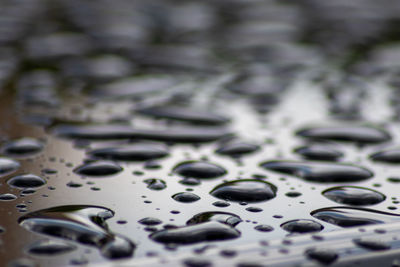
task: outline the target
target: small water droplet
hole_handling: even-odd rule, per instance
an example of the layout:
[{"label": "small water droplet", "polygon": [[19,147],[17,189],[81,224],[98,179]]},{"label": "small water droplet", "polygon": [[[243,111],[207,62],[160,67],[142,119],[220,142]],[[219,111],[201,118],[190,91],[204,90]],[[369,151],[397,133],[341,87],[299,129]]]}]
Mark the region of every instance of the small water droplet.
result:
[{"label": "small water droplet", "polygon": [[167,187],[165,181],[159,179],[151,178],[149,179],[144,180],[144,184],[145,182],[148,186],[146,187],[152,190],[162,190],[166,188]]},{"label": "small water droplet", "polygon": [[175,200],[179,202],[186,203],[190,203],[195,202],[201,199],[200,198],[197,194],[186,192],[182,192],[180,193],[175,194],[171,197]]}]

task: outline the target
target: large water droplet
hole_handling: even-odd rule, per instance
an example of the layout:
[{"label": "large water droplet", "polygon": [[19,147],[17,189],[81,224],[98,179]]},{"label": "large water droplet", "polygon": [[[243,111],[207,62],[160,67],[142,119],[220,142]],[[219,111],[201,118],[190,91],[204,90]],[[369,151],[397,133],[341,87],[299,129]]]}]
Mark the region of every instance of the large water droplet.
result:
[{"label": "large water droplet", "polygon": [[131,241],[126,238],[117,236],[108,231],[107,225],[105,221],[113,216],[114,212],[106,208],[93,206],[75,205],[69,206],[62,206],[36,211],[21,217],[19,220],[21,226],[30,231],[77,242],[86,245],[94,246],[99,248],[104,256],[111,259],[123,258],[132,256],[135,246]]},{"label": "large water droplet", "polygon": [[241,142],[234,142],[226,144],[225,144],[217,149],[215,152],[222,155],[225,155],[233,157],[239,157],[248,154],[252,153],[259,150],[260,146],[254,144]]},{"label": "large water droplet", "polygon": [[385,130],[373,127],[367,126],[347,126],[337,127],[333,126],[331,127],[313,127],[300,130],[296,134],[303,137],[318,140],[324,140],[343,141],[359,143],[368,144],[378,143],[385,142],[391,140],[391,136]]},{"label": "large water droplet", "polygon": [[370,189],[361,187],[349,186],[341,186],[339,187],[335,187],[325,190],[322,194],[329,199],[336,202],[341,204],[356,205],[370,205],[377,204],[385,200],[387,198],[383,194],[377,191]]},{"label": "large water droplet", "polygon": [[187,192],[183,192],[175,194],[171,197],[175,200],[179,202],[186,203],[191,203],[200,200],[200,197],[197,195],[193,193]]},{"label": "large water droplet", "polygon": [[47,256],[58,256],[56,255],[67,253],[72,251],[76,249],[76,246],[67,243],[62,241],[48,240],[40,240],[30,245],[27,251],[32,254],[36,255]]},{"label": "large water droplet", "polygon": [[75,172],[81,175],[92,176],[104,176],[116,174],[122,171],[122,167],[121,167],[117,164],[113,162],[107,161],[97,161],[93,162],[87,163],[78,167],[74,169],[74,173]]},{"label": "large water droplet", "polygon": [[7,143],[2,147],[2,151],[5,155],[12,156],[29,156],[37,153],[42,151],[43,147],[43,144],[37,140],[32,138],[22,138],[22,139],[11,141]]},{"label": "large water droplet", "polygon": [[391,163],[395,164],[400,163],[400,149],[388,149],[390,150],[386,150],[375,153],[370,156],[370,158],[374,161],[378,162]]},{"label": "large water droplet", "polygon": [[87,153],[96,158],[129,161],[144,161],[148,160],[161,158],[167,156],[169,153],[165,146],[158,144],[136,143],[138,144],[133,144],[117,147],[112,147],[96,149]]},{"label": "large water droplet", "polygon": [[306,219],[296,219],[298,220],[294,220],[286,222],[281,225],[282,229],[291,233],[306,233],[317,232],[321,231],[324,227],[319,223],[315,221]]},{"label": "large water droplet", "polygon": [[311,213],[312,216],[323,221],[342,227],[350,227],[366,225],[386,223],[400,220],[400,215],[370,209],[362,208],[340,207],[330,207],[316,210]]},{"label": "large water droplet", "polygon": [[365,168],[354,165],[347,164],[331,163],[310,162],[292,161],[280,161],[269,161],[260,164],[265,169],[287,174],[293,175],[306,180],[310,181],[326,183],[335,182],[333,183],[342,182],[353,182],[365,180],[373,176],[372,172]]},{"label": "large water droplet", "polygon": [[210,193],[213,196],[221,199],[239,202],[256,202],[265,201],[274,198],[276,195],[277,188],[272,184],[264,181],[252,179],[245,179],[241,180],[237,180],[223,183],[214,188]]},{"label": "large water droplet", "polygon": [[201,124],[214,125],[229,123],[229,119],[220,115],[219,115],[202,110],[195,110],[187,108],[178,107],[170,106],[154,106],[156,107],[151,107],[138,110],[139,113],[146,115],[152,116],[158,118],[163,118],[167,119],[183,121],[195,124]]},{"label": "large water droplet", "polygon": [[0,176],[4,176],[10,174],[14,172],[20,167],[20,163],[11,159],[5,158],[0,158]]},{"label": "large water droplet", "polygon": [[33,174],[24,174],[16,176],[15,176],[6,181],[12,187],[18,188],[20,189],[31,188],[35,188],[40,187],[46,184],[46,180],[43,179],[43,178]]},{"label": "large water droplet", "polygon": [[305,146],[295,149],[295,153],[299,154],[305,158],[307,159],[314,160],[334,161],[339,159],[339,158],[343,156],[343,153],[328,146],[324,145],[321,145],[315,144],[313,145]]},{"label": "large water droplet", "polygon": [[182,176],[203,179],[209,179],[216,178],[222,176],[228,172],[222,167],[215,164],[203,161],[187,161],[177,165],[173,170],[175,172]]}]

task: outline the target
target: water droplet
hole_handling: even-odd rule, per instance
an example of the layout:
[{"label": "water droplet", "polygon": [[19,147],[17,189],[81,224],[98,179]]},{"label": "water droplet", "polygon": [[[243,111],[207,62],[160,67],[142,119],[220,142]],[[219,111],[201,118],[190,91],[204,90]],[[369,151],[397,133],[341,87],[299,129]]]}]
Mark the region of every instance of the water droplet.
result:
[{"label": "water droplet", "polygon": [[67,253],[72,251],[76,249],[76,246],[61,241],[49,240],[42,240],[36,242],[29,246],[28,251],[29,253],[37,255],[46,256],[58,256],[56,255]]},{"label": "water droplet", "polygon": [[359,239],[354,239],[353,242],[357,245],[361,247],[369,250],[376,251],[387,250],[391,248],[390,244],[384,242],[380,240],[369,238],[361,238]]},{"label": "water droplet", "polygon": [[311,259],[315,260],[320,263],[328,265],[331,264],[337,260],[339,256],[338,255],[336,252],[329,250],[325,249],[313,248],[312,249],[308,249],[305,253],[306,256]]},{"label": "water droplet", "polygon": [[144,180],[144,182],[149,185],[146,187],[152,190],[162,190],[166,188],[166,182],[162,180],[153,178],[149,179]]},{"label": "water droplet", "polygon": [[177,82],[176,80],[170,77],[166,76],[160,76],[158,77],[153,75],[151,76],[137,77],[133,77],[123,78],[112,82],[105,85],[92,90],[91,95],[97,98],[125,98],[141,96],[141,95],[155,93],[163,90],[176,84]]},{"label": "water droplet", "polygon": [[264,210],[258,207],[247,207],[246,210],[250,212],[254,212],[255,213],[263,211]]},{"label": "water droplet", "polygon": [[294,152],[301,155],[303,157],[307,159],[313,160],[330,161],[335,161],[342,157],[343,157],[343,153],[330,147],[326,145],[323,145],[315,144],[313,145],[305,146],[297,148]]},{"label": "water droplet", "polygon": [[88,163],[85,164],[80,166],[73,170],[78,174],[88,176],[104,176],[116,174],[122,171],[124,169],[117,164],[113,162],[105,161],[97,161]]},{"label": "water droplet", "polygon": [[387,198],[383,194],[377,191],[366,188],[361,187],[349,186],[342,186],[330,188],[321,193],[330,200],[331,200],[341,204],[356,205],[370,205],[377,204],[385,200]]},{"label": "water droplet", "polygon": [[306,219],[298,219],[296,220],[288,221],[282,224],[281,227],[286,231],[292,233],[306,233],[317,232],[322,231],[324,227],[319,223],[315,221]]},{"label": "water droplet", "polygon": [[128,161],[146,161],[148,160],[162,158],[168,155],[169,153],[165,146],[160,144],[140,143],[126,145],[118,147],[110,147],[97,149],[89,151],[88,154],[93,157],[97,158],[117,160]]},{"label": "water droplet", "polygon": [[236,214],[225,212],[214,211],[210,212],[206,212],[200,213],[194,216],[188,221],[187,220],[187,225],[193,225],[202,223],[206,222],[210,222],[213,221],[229,225],[233,227],[235,226],[242,221],[239,216],[235,215]]},{"label": "water droplet", "polygon": [[184,177],[189,177],[201,179],[210,179],[219,177],[225,175],[227,172],[224,168],[215,164],[203,161],[188,161],[181,163],[174,167],[173,171]]},{"label": "water droplet", "polygon": [[105,221],[113,216],[114,212],[106,208],[93,206],[75,205],[70,206],[62,206],[36,211],[21,217],[19,220],[21,226],[30,231],[77,242],[86,245],[94,246],[99,248],[104,256],[113,259],[132,256],[135,245],[129,240],[123,237],[116,236],[107,230],[108,228]]},{"label": "water droplet", "polygon": [[183,261],[184,266],[189,267],[211,267],[212,265],[212,264],[209,260],[196,257],[197,258],[190,258]]},{"label": "water droplet", "polygon": [[144,225],[151,226],[158,225],[162,223],[162,221],[156,218],[151,217],[147,217],[145,218],[144,218],[138,221],[139,223]]},{"label": "water droplet", "polygon": [[223,249],[225,250],[221,250],[220,253],[221,256],[229,258],[234,257],[238,254],[237,253],[235,250],[229,249]]},{"label": "water droplet", "polygon": [[288,197],[294,198],[298,197],[302,195],[302,193],[295,191],[290,191],[292,192],[287,192],[285,195]]},{"label": "water droplet", "polygon": [[324,140],[343,141],[359,143],[367,144],[380,143],[385,142],[391,140],[391,136],[385,130],[373,127],[367,126],[346,126],[338,127],[332,126],[334,127],[313,127],[300,130],[296,134],[303,137],[318,140]]},{"label": "water droplet", "polygon": [[139,113],[150,116],[158,118],[164,118],[166,119],[183,121],[195,124],[216,125],[228,123],[229,119],[220,115],[212,113],[202,110],[194,110],[187,108],[178,107],[170,106],[155,106],[153,107],[145,108],[138,110]]},{"label": "water droplet", "polygon": [[162,230],[154,233],[149,237],[153,240],[157,242],[169,244],[169,243],[176,244],[192,244],[207,241],[218,241],[234,239],[240,237],[240,232],[234,228],[228,225],[221,223],[213,221],[203,223],[181,227],[174,229],[170,229]]},{"label": "water droplet", "polygon": [[11,159],[5,158],[0,158],[0,176],[3,176],[8,175],[16,171],[20,167],[20,163]]},{"label": "water droplet", "polygon": [[195,202],[201,199],[200,198],[197,194],[186,192],[182,192],[180,193],[175,194],[171,197],[175,200],[179,202],[186,203],[190,203]]},{"label": "water droplet", "polygon": [[6,181],[12,187],[19,188],[17,189],[34,188],[40,187],[46,184],[46,180],[36,175],[32,174],[24,174],[16,176],[15,176]]},{"label": "water droplet", "polygon": [[384,212],[379,211],[370,209],[362,208],[340,207],[330,207],[316,210],[311,213],[312,216],[320,220],[342,227],[351,227],[358,226],[391,222],[399,220],[400,216],[396,214]]},{"label": "water droplet", "polygon": [[391,149],[383,151],[382,151],[372,154],[370,157],[373,161],[380,162],[396,164],[396,163],[400,163],[400,149]]},{"label": "water droplet", "polygon": [[39,265],[35,262],[33,260],[24,258],[20,258],[12,261],[7,264],[7,267],[39,267]]},{"label": "water droplet", "polygon": [[84,186],[80,183],[78,183],[71,181],[66,184],[68,187],[74,188],[78,188]]},{"label": "water droplet", "polygon": [[52,127],[52,133],[56,135],[67,138],[82,139],[107,140],[110,139],[138,139],[185,143],[198,143],[215,141],[222,138],[232,136],[231,132],[224,128],[216,127],[183,127],[171,126],[167,129],[162,129],[158,130],[152,129],[135,129],[130,126],[124,125],[74,125],[63,124]]},{"label": "water droplet", "polygon": [[260,146],[254,144],[241,142],[233,142],[231,143],[225,144],[216,150],[215,152],[222,155],[225,155],[233,157],[238,157],[255,152],[259,150]]},{"label": "water droplet", "polygon": [[7,193],[3,193],[5,194],[0,194],[0,201],[11,201],[17,199],[17,196],[13,195],[15,194]]},{"label": "water droplet", "polygon": [[199,179],[190,177],[186,177],[188,178],[184,178],[184,179],[179,181],[179,183],[184,184],[182,185],[193,186],[200,185],[201,183],[201,181]]},{"label": "water droplet", "polygon": [[287,161],[270,161],[261,163],[262,167],[268,170],[291,175],[304,179],[308,181],[327,183],[334,182],[353,182],[365,180],[373,176],[372,172],[365,168],[353,165],[347,164],[331,163],[309,162]]},{"label": "water droplet", "polygon": [[261,224],[262,225],[258,225],[253,228],[256,230],[262,232],[270,232],[274,230],[274,228],[273,227],[269,225]]},{"label": "water droplet", "polygon": [[213,203],[214,206],[219,207],[226,207],[230,206],[230,203],[229,202],[221,201],[217,201]]},{"label": "water droplet", "polygon": [[256,202],[265,201],[274,198],[276,195],[277,188],[272,184],[264,181],[252,179],[245,179],[241,180],[237,180],[223,183],[214,188],[210,193],[213,196],[221,199],[239,202],[245,201],[246,202]]},{"label": "water droplet", "polygon": [[35,139],[31,138],[22,138],[22,139],[11,141],[7,143],[2,147],[2,151],[5,155],[12,156],[28,156],[41,152],[43,149],[43,144],[39,141]]}]

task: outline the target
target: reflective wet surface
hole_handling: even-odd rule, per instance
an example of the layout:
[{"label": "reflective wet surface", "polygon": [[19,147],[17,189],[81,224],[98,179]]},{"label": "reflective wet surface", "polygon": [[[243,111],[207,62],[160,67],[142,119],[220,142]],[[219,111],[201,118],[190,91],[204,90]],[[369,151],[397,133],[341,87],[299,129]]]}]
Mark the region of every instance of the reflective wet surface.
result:
[{"label": "reflective wet surface", "polygon": [[[156,263],[174,266],[217,266],[223,260],[230,262],[224,266],[263,266],[264,262],[278,265],[292,259],[307,264],[334,264],[373,251],[396,251],[400,246],[393,237],[397,228],[366,230],[362,227],[382,227],[400,222],[398,187],[400,183],[400,120],[399,75],[400,49],[396,41],[400,8],[398,1],[386,0],[382,3],[367,0],[327,2],[304,0],[294,3],[274,1],[158,1],[4,0],[0,12],[0,217],[0,262],[12,266],[43,266],[135,264],[152,266]],[[346,250],[338,244],[341,236],[347,236]],[[326,238],[335,245],[329,247],[317,246]],[[363,238],[362,233],[381,235],[381,239],[375,237]],[[257,253],[256,257],[241,257],[246,253]]]}]

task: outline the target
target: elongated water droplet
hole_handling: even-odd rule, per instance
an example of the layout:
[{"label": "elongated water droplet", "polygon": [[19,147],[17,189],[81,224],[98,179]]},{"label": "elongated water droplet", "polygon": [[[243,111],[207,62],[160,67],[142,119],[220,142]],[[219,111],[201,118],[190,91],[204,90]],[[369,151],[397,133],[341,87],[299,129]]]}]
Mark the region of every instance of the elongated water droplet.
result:
[{"label": "elongated water droplet", "polygon": [[24,174],[16,176],[15,176],[6,181],[12,187],[14,187],[20,189],[31,188],[35,188],[40,187],[46,184],[46,180],[43,179],[43,178],[33,174]]},{"label": "elongated water droplet", "polygon": [[87,163],[86,164],[79,166],[73,170],[75,172],[81,175],[92,176],[104,176],[116,174],[122,171],[122,167],[121,167],[117,164],[113,162],[107,161],[97,161],[93,162]]},{"label": "elongated water droplet", "polygon": [[312,216],[320,220],[342,227],[350,227],[366,225],[386,223],[400,220],[400,215],[369,209],[363,208],[341,207],[330,207],[316,210],[310,213]]},{"label": "elongated water droplet", "polygon": [[118,160],[127,161],[144,161],[154,159],[162,158],[168,155],[169,153],[165,146],[153,144],[139,143],[117,147],[111,147],[96,149],[88,152],[92,157],[106,159]]},{"label": "elongated water droplet", "polygon": [[193,225],[201,223],[213,221],[218,222],[229,225],[233,227],[235,226],[242,221],[240,217],[232,213],[215,211],[209,211],[211,212],[206,212],[200,213],[194,216],[189,220],[187,221],[187,225]]},{"label": "elongated water droplet", "polygon": [[395,164],[400,163],[400,149],[388,149],[390,150],[386,150],[375,153],[370,156],[370,157],[373,161],[387,163]]},{"label": "elongated water droplet", "polygon": [[260,148],[260,146],[254,144],[242,142],[233,142],[231,143],[225,144],[219,148],[215,151],[218,154],[225,155],[233,157],[238,157],[258,151]]},{"label": "elongated water droplet", "polygon": [[178,107],[172,106],[159,106],[157,107],[151,107],[138,110],[139,113],[146,115],[152,116],[158,118],[163,118],[167,119],[183,121],[195,124],[201,124],[214,125],[229,123],[229,119],[220,115],[219,115],[202,110],[194,110],[187,108]]},{"label": "elongated water droplet", "polygon": [[286,222],[281,225],[282,229],[291,233],[306,233],[317,232],[321,231],[324,227],[319,223],[315,221],[306,219],[296,219],[298,220],[294,220]]},{"label": "elongated water droplet", "polygon": [[365,180],[373,176],[372,172],[365,168],[354,165],[347,164],[331,163],[312,162],[290,161],[270,161],[262,163],[260,166],[268,170],[291,175],[299,177],[309,181],[326,183],[335,182],[333,183],[342,182],[353,182]]},{"label": "elongated water droplet", "polygon": [[324,145],[319,145],[315,144],[313,145],[305,146],[297,148],[294,152],[300,155],[306,159],[314,160],[327,161],[335,161],[342,157],[343,157],[343,153],[328,146]]},{"label": "elongated water droplet", "polygon": [[234,228],[228,225],[213,221],[203,223],[172,229],[161,230],[150,235],[150,238],[157,242],[169,244],[169,243],[176,244],[192,244],[207,241],[220,241],[234,239],[240,237],[240,232]]},{"label": "elongated water droplet", "polygon": [[22,139],[11,141],[7,143],[2,147],[2,151],[5,155],[12,156],[28,156],[41,152],[43,149],[43,144],[39,141],[35,139],[31,138],[22,138]]},{"label": "elongated water droplet", "polygon": [[274,198],[276,195],[277,188],[272,184],[264,181],[252,179],[245,179],[241,180],[237,180],[221,184],[214,188],[210,193],[213,196],[221,199],[239,202],[259,202],[268,200]]},{"label": "elongated water droplet", "polygon": [[363,205],[370,205],[377,204],[385,200],[387,198],[383,194],[377,191],[370,189],[361,187],[349,186],[341,186],[339,187],[335,187],[325,190],[322,194],[329,199],[338,203],[343,204],[362,206]]},{"label": "elongated water droplet", "polygon": [[318,140],[324,140],[343,141],[359,143],[363,144],[374,143],[380,143],[385,142],[391,140],[391,136],[385,130],[373,127],[367,126],[333,126],[329,127],[313,127],[300,130],[296,134],[303,137]]},{"label": "elongated water droplet", "polygon": [[76,249],[76,246],[67,243],[62,241],[48,240],[42,240],[36,242],[29,246],[28,251],[30,253],[35,255],[52,256],[58,256],[56,255],[67,253],[72,251]]},{"label": "elongated water droplet", "polygon": [[173,170],[173,171],[184,177],[189,177],[201,179],[209,179],[216,178],[222,176],[228,172],[222,167],[215,164],[203,161],[188,161],[178,164]]}]

